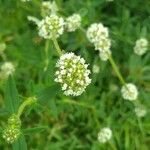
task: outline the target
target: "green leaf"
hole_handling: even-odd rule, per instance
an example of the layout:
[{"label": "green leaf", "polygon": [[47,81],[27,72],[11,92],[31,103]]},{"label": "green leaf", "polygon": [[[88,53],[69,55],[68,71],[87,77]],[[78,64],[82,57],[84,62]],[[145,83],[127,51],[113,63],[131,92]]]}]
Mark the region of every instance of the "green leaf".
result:
[{"label": "green leaf", "polygon": [[9,76],[9,77],[6,84],[5,93],[5,102],[6,110],[10,113],[8,114],[16,113],[19,107],[19,99],[18,92],[16,88],[15,82],[12,76]]},{"label": "green leaf", "polygon": [[2,108],[1,110],[0,108],[0,116],[3,116],[8,114],[8,110],[7,112],[6,108]]},{"label": "green leaf", "polygon": [[0,134],[1,134],[3,130],[0,126]]},{"label": "green leaf", "polygon": [[59,85],[58,84],[54,84],[56,85],[53,85],[42,90],[37,92],[37,97],[38,101],[42,104],[46,104],[49,102],[47,101],[53,98],[59,93],[60,89]]},{"label": "green leaf", "polygon": [[21,135],[19,139],[14,143],[12,145],[13,150],[27,150],[27,146],[24,135]]},{"label": "green leaf", "polygon": [[26,135],[34,133],[35,133],[39,132],[37,133],[42,132],[48,128],[48,126],[41,126],[32,128],[23,129],[23,133]]}]

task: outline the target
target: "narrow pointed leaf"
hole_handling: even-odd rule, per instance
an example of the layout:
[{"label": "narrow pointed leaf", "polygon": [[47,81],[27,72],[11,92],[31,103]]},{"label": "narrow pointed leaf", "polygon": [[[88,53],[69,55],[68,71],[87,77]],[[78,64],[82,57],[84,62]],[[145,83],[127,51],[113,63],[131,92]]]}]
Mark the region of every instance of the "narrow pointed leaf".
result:
[{"label": "narrow pointed leaf", "polygon": [[18,92],[16,87],[15,82],[12,76],[9,76],[9,77],[6,84],[5,93],[5,102],[6,110],[10,113],[8,114],[16,113],[19,107],[19,99]]}]

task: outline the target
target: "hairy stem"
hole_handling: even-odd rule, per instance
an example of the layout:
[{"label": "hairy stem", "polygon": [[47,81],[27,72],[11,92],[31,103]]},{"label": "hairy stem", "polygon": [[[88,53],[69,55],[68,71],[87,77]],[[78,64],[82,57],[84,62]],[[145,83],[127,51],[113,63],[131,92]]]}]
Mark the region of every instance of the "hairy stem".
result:
[{"label": "hairy stem", "polygon": [[19,108],[17,115],[19,119],[22,114],[26,106],[31,105],[34,103],[36,103],[37,99],[34,97],[30,97],[28,98],[23,102]]},{"label": "hairy stem", "polygon": [[62,52],[59,46],[58,42],[56,38],[54,38],[52,39],[57,52],[61,57],[62,53]]},{"label": "hairy stem", "polygon": [[111,55],[107,53],[108,55],[109,60],[112,66],[112,67],[120,81],[122,85],[125,85],[126,83],[119,70],[116,64]]},{"label": "hairy stem", "polygon": [[45,58],[45,64],[44,71],[46,71],[48,67],[49,61],[48,54],[49,44],[49,40],[46,40],[45,45],[45,56],[46,60]]}]

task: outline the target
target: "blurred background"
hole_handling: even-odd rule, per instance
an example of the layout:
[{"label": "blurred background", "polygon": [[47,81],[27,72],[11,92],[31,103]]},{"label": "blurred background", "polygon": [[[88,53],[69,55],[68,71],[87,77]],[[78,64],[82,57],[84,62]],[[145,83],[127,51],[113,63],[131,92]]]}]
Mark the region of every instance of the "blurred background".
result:
[{"label": "blurred background", "polygon": [[[42,19],[42,15],[41,0],[32,0],[29,2],[23,2],[20,0],[0,0],[0,50],[2,50],[5,43],[4,56],[0,56],[0,66],[6,61],[12,62],[15,67],[14,79],[21,99],[38,94],[41,98],[40,104],[35,107],[28,109],[22,116],[22,128],[25,129],[25,137],[29,150],[109,150],[150,150],[150,119],[149,115],[150,99],[150,53],[148,52],[141,57],[134,54],[133,49],[136,40],[143,36],[150,41],[150,0],[144,0],[143,1],[137,0],[72,0],[57,0],[55,1],[59,9],[58,13],[64,17],[70,16],[74,13],[79,13],[82,17],[82,27],[75,32],[69,33],[64,33],[58,40],[61,48],[67,52],[72,52],[83,57],[89,65],[91,72],[92,83],[88,87],[85,93],[76,98],[64,96],[58,86],[52,86],[55,84],[54,80],[55,64],[58,57],[52,42],[50,43],[49,54],[49,65],[46,72],[43,72],[45,56],[44,50],[45,44],[45,40],[39,37],[37,28],[35,24],[28,21],[27,16],[33,16]],[[118,65],[123,76],[127,82],[132,82],[137,85],[139,92],[139,102],[144,105],[147,110],[147,114],[142,118],[138,118],[135,113],[133,104],[129,101],[122,100],[120,90],[121,86],[118,79],[112,69],[110,63],[101,61],[99,57],[98,52],[94,50],[94,46],[86,39],[86,29],[94,22],[101,22],[109,28],[110,37],[112,41],[112,45],[111,49],[113,57]],[[7,79],[4,80],[0,79],[0,127],[5,126],[6,118],[9,116],[5,110],[4,99],[5,86]],[[98,143],[97,136],[100,128],[107,126],[112,129],[113,135],[109,143],[104,144]],[[12,150],[11,145],[8,145],[0,136],[0,150]],[[34,128],[34,130],[27,130],[27,128]],[[94,66],[97,66],[96,71]]]}]

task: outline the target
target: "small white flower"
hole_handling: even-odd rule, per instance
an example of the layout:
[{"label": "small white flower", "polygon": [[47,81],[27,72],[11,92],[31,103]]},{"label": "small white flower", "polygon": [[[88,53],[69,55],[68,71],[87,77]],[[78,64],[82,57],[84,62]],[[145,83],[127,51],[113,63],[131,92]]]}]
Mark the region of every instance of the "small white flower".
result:
[{"label": "small white flower", "polygon": [[57,4],[56,4],[54,0],[53,2],[47,1],[43,1],[42,4],[42,15],[45,16],[52,14],[56,14],[58,10]]},{"label": "small white flower", "polygon": [[91,43],[95,43],[94,44],[100,41],[102,37],[103,38],[108,38],[109,35],[108,28],[104,27],[102,23],[96,23],[92,24],[88,29],[87,32],[87,37]]},{"label": "small white flower", "polygon": [[103,128],[102,128],[98,134],[98,141],[101,143],[105,143],[111,139],[112,135],[112,130],[110,128],[106,127],[105,127]]},{"label": "small white flower", "polygon": [[106,50],[104,51],[100,51],[99,55],[102,61],[107,61],[109,59],[109,55],[111,55],[111,51],[110,50]]},{"label": "small white flower", "polygon": [[55,77],[55,82],[59,82],[61,85],[65,95],[70,95],[77,96],[82,94],[85,90],[87,86],[91,83],[91,79],[89,78],[90,70],[87,69],[88,65],[86,63],[85,65],[85,60],[79,56],[77,56],[73,53],[66,53],[61,56],[56,65],[57,69],[56,74],[55,72],[56,79]]},{"label": "small white flower", "polygon": [[62,34],[63,34],[64,30],[64,22],[63,18],[59,17],[58,16],[53,14],[53,15],[48,16],[46,17],[41,21],[40,22],[38,25],[39,31],[39,35],[44,38],[47,39],[51,39],[52,37],[57,38]]},{"label": "small white flower", "polygon": [[9,75],[14,73],[15,69],[14,65],[10,62],[6,62],[2,64],[1,69],[1,75],[3,75],[3,78],[7,78]]},{"label": "small white flower", "polygon": [[65,23],[66,27],[66,28],[68,32],[72,32],[76,30],[76,29],[80,27],[81,23],[81,16],[78,14],[72,14],[74,15],[70,16],[66,19],[66,25]]},{"label": "small white flower", "polygon": [[100,52],[103,51],[109,51],[111,46],[111,40],[108,38],[102,37],[104,38],[102,38],[97,42],[94,43],[95,47],[95,50],[99,50]]},{"label": "small white flower", "polygon": [[138,106],[136,106],[134,111],[135,111],[136,116],[140,118],[145,116],[147,112],[144,106],[142,105]]},{"label": "small white flower", "polygon": [[94,64],[93,66],[93,70],[92,68],[93,73],[97,74],[97,72],[98,74],[100,69],[98,65]]},{"label": "small white flower", "polygon": [[130,101],[135,100],[136,100],[138,96],[138,91],[135,85],[131,83],[128,83],[124,85],[121,90],[122,96],[125,100],[132,100]]},{"label": "small white flower", "polygon": [[109,37],[109,35],[108,28],[106,27],[101,23],[96,23],[92,24],[88,29],[87,32],[87,36],[90,42],[94,44],[95,48],[95,50],[99,50],[100,54],[99,55],[101,59],[101,60],[106,61],[108,60],[109,56],[110,54],[111,56],[110,46],[111,48],[111,41]]},{"label": "small white flower", "polygon": [[145,52],[146,54],[146,52],[148,49],[148,40],[144,38],[141,38],[137,40],[135,45],[134,50],[135,54],[139,55],[143,55]]}]

